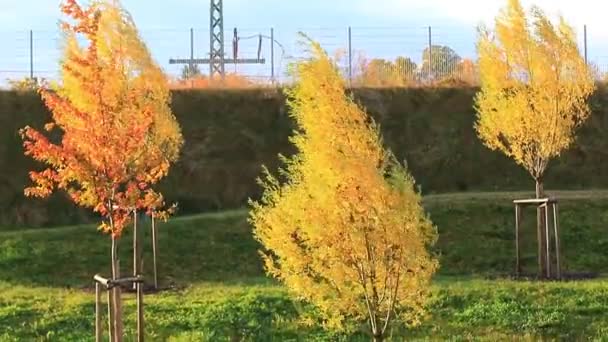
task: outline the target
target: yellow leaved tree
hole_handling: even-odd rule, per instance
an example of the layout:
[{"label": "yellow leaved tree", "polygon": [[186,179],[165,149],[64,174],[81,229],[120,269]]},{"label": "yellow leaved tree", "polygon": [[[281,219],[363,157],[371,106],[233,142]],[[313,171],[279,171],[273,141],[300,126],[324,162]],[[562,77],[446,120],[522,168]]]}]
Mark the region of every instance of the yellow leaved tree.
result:
[{"label": "yellow leaved tree", "polygon": [[286,285],[292,294],[314,304],[319,310],[327,328],[345,329],[349,322],[368,322],[374,341],[383,340],[392,321],[399,320],[409,325],[417,325],[422,317],[431,278],[438,265],[428,249],[436,240],[436,231],[421,205],[421,198],[414,188],[414,180],[392,154],[383,148],[377,126],[345,93],[345,85],[336,66],[318,44],[310,41],[312,58],[296,65],[294,69],[298,83],[288,91],[291,114],[299,128],[291,140],[299,152],[291,158],[283,158],[285,164],[279,179],[266,172],[266,178],[260,182],[265,189],[262,200],[252,203],[250,218],[256,238],[266,247],[263,253],[267,271]]},{"label": "yellow leaved tree", "polygon": [[542,178],[549,161],[572,143],[575,129],[588,117],[589,109],[586,101],[595,88],[592,74],[578,51],[574,32],[562,18],[557,26],[553,25],[539,8],[532,9],[533,25],[530,24],[518,0],[509,0],[508,6],[496,20],[495,38],[487,31],[482,32],[478,43],[479,69],[482,85],[476,100],[478,119],[476,126],[479,136],[488,147],[502,151],[526,169],[542,188]]},{"label": "yellow leaved tree", "polygon": [[[476,98],[477,120],[475,127],[481,140],[491,149],[501,151],[525,168],[536,182],[536,198],[543,197],[543,177],[550,160],[556,157],[573,142],[575,130],[589,115],[587,100],[595,88],[592,74],[578,50],[574,31],[561,17],[558,24],[553,24],[539,8],[533,7],[528,17],[518,0],[509,0],[507,6],[496,19],[494,33],[482,28],[478,43],[479,67],[481,89]],[[539,218],[539,240],[543,240],[541,223]]]}]

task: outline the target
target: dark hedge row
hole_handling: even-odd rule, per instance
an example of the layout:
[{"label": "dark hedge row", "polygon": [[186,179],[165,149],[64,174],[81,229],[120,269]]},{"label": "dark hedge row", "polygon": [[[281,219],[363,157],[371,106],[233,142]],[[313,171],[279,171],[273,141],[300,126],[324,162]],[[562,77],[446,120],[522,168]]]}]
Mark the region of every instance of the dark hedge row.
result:
[{"label": "dark hedge row", "polygon": [[[294,152],[287,139],[293,129],[283,94],[278,89],[180,91],[174,93],[172,108],[183,129],[185,144],[181,158],[161,187],[168,199],[179,203],[182,214],[244,206],[249,197],[257,197],[260,191],[255,180],[264,164],[273,169],[278,165],[277,154]],[[386,145],[401,159],[405,160],[424,193],[438,193],[462,191],[492,191],[532,189],[533,183],[524,171],[499,153],[490,151],[481,144],[472,128],[475,118],[473,100],[476,88],[451,88],[419,89],[354,89],[355,97],[380,124]],[[87,220],[87,214],[74,208],[61,194],[44,201],[24,198],[22,190],[28,182],[27,172],[36,165],[24,156],[18,129],[26,125],[40,127],[50,116],[35,93],[0,92],[0,225],[27,225],[32,226],[66,224]],[[592,98],[593,116],[579,132],[576,144],[550,165],[546,181],[547,188],[563,189],[606,188],[608,184],[607,140],[604,135],[608,124],[608,91],[601,87]]]}]

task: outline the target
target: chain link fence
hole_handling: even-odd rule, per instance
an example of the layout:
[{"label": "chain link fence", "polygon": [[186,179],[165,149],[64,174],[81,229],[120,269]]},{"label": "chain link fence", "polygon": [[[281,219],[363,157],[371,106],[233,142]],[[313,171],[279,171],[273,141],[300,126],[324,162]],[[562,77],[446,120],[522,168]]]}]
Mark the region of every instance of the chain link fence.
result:
[{"label": "chain link fence", "polygon": [[[251,64],[225,64],[226,77],[236,84],[274,85],[292,82],[287,69],[289,64],[307,56],[306,46],[301,44],[300,32],[319,42],[337,62],[345,78],[353,85],[378,86],[413,86],[439,82],[461,82],[473,84],[477,82],[475,45],[476,39],[476,29],[472,27],[427,26],[423,27],[303,27],[290,29],[250,28],[225,29],[225,58],[253,60]],[[29,78],[49,80],[58,80],[62,40],[60,31],[24,31],[0,32],[0,42],[4,48],[0,52],[0,88],[10,87],[12,82]],[[190,29],[169,29],[141,30],[140,35],[147,44],[153,56],[175,83],[184,87],[195,87],[198,83],[191,80],[193,73],[203,79],[209,71],[209,65],[188,63],[174,64],[168,63],[172,59],[204,59],[209,57],[209,29],[194,28]],[[594,50],[599,52],[588,56],[591,51],[584,36],[580,34],[579,44],[582,53],[596,71],[598,78],[603,78],[608,70],[608,56],[602,56],[601,47]]]}]

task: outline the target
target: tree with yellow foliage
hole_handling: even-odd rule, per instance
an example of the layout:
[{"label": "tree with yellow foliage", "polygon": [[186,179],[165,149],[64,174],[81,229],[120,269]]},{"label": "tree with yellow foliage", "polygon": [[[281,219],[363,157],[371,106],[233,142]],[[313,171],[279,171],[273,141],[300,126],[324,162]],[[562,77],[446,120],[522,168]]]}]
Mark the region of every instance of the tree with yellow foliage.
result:
[{"label": "tree with yellow foliage", "polygon": [[[573,30],[561,17],[555,26],[539,8],[534,7],[528,17],[518,0],[509,0],[507,6],[496,19],[494,33],[482,28],[477,46],[479,58],[479,70],[481,82],[481,89],[476,98],[477,120],[475,127],[481,140],[491,149],[501,151],[525,168],[536,182],[536,198],[543,197],[543,177],[549,162],[572,144],[575,130],[589,115],[587,100],[594,90],[594,83],[591,72],[579,52]],[[539,209],[539,260],[544,257],[542,221]],[[541,271],[544,275],[545,264],[541,262]]]},{"label": "tree with yellow foliage", "polygon": [[371,59],[370,61],[362,63],[361,68],[361,73],[357,78],[357,83],[366,87],[401,87],[410,85],[415,82],[417,65],[410,58],[399,56],[394,62],[382,59]]},{"label": "tree with yellow foliage", "polygon": [[36,78],[32,78],[26,77],[28,78],[16,79],[11,79],[7,80],[11,90],[20,92],[35,91],[38,89],[38,81]]},{"label": "tree with yellow foliage", "polygon": [[336,66],[317,43],[311,42],[312,58],[294,66],[297,83],[288,93],[292,116],[299,130],[291,138],[299,153],[290,158],[283,158],[286,166],[280,171],[282,180],[267,173],[261,183],[265,190],[261,200],[253,203],[250,218],[255,236],[265,248],[263,255],[268,273],[286,284],[291,293],[316,305],[328,328],[344,329],[348,322],[368,322],[374,341],[382,341],[392,321],[397,320],[415,326],[422,317],[431,278],[438,265],[428,249],[436,240],[436,231],[421,205],[421,198],[414,188],[414,180],[392,154],[383,148],[377,125],[345,93],[345,85]]}]

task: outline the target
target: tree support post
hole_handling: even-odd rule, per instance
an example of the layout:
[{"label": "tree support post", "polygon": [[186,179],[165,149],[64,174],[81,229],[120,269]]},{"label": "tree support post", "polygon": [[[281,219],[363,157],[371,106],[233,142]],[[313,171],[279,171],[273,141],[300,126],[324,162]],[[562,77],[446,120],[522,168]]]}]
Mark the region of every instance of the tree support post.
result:
[{"label": "tree support post", "polygon": [[100,286],[102,286],[97,282],[95,282],[95,292],[96,296],[95,303],[95,341],[97,342],[101,342],[102,337],[101,318],[101,290]]},{"label": "tree support post", "polygon": [[557,278],[561,280],[561,271],[560,250],[559,234],[558,213],[558,203],[556,202],[553,206],[554,227],[555,239],[556,262],[556,266]]},{"label": "tree support post", "polygon": [[[137,221],[137,210],[135,207],[133,210],[133,276],[135,277],[140,273],[138,269],[140,253],[139,252],[139,241]],[[136,290],[137,284],[133,283],[133,290]]]},{"label": "tree support post", "polygon": [[130,277],[115,279],[111,279],[105,278],[97,274],[93,278],[95,282],[96,290],[96,307],[95,312],[96,318],[96,342],[101,340],[102,333],[101,324],[101,291],[100,287],[103,285],[107,291],[108,303],[108,314],[109,340],[112,342],[118,342],[123,340],[123,333],[116,324],[116,319],[115,315],[116,309],[120,304],[116,299],[115,295],[118,289],[124,285],[131,285],[135,284],[137,291],[137,342],[144,342],[144,332],[143,290],[144,278],[140,275],[134,277]]},{"label": "tree support post", "polygon": [[154,212],[152,212],[151,219],[151,228],[153,256],[153,267],[154,287],[156,291],[158,288],[157,267],[157,231],[155,221],[155,217]]},{"label": "tree support post", "polygon": [[515,204],[515,236],[516,258],[516,265],[515,270],[517,278],[521,275],[520,252],[520,229],[521,213],[520,206],[519,204]]},{"label": "tree support post", "polygon": [[550,240],[549,219],[549,215],[548,204],[546,203],[540,206],[544,212],[545,237],[545,244],[546,250],[545,252],[546,256],[545,260],[546,266],[546,275],[547,279],[551,279],[551,260],[550,247],[551,245]]},{"label": "tree support post", "polygon": [[[558,207],[557,200],[553,198],[536,198],[532,199],[513,200],[515,207],[515,236],[516,258],[515,272],[517,277],[521,275],[521,253],[520,249],[521,241],[521,220],[523,207],[528,206],[536,206],[538,222],[542,222],[541,229],[536,228],[541,234],[537,234],[539,267],[539,275],[548,279],[562,279],[561,267],[558,216]],[[551,231],[550,227],[551,217],[549,211],[552,210],[555,260],[555,275],[552,271],[551,244]]]},{"label": "tree support post", "polygon": [[137,342],[144,342],[144,328],[143,295],[143,282],[136,282],[137,294]]}]

